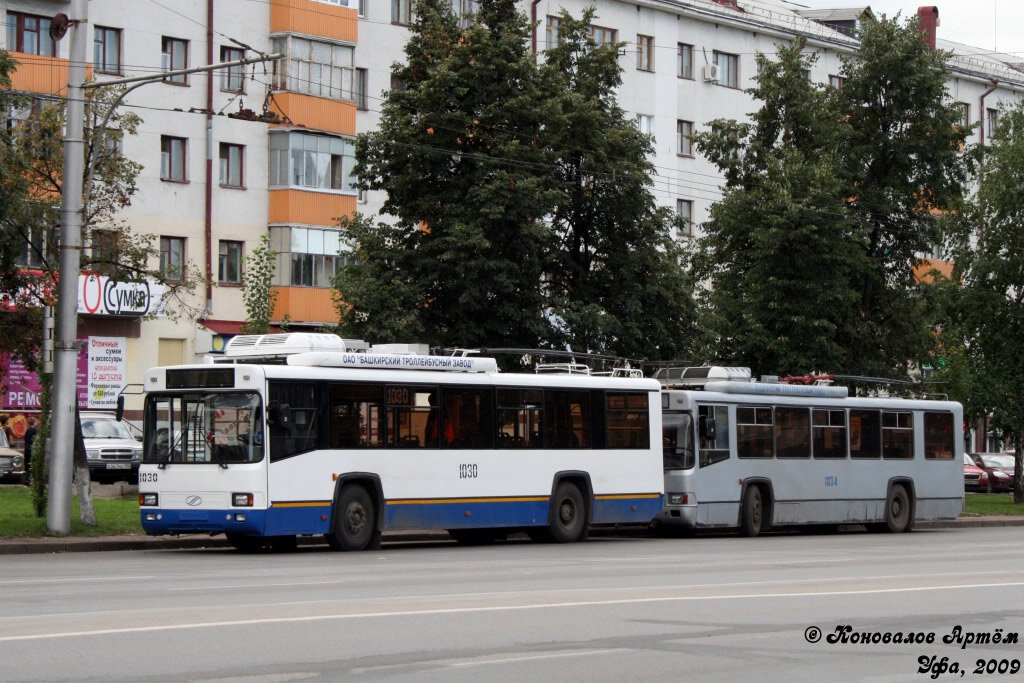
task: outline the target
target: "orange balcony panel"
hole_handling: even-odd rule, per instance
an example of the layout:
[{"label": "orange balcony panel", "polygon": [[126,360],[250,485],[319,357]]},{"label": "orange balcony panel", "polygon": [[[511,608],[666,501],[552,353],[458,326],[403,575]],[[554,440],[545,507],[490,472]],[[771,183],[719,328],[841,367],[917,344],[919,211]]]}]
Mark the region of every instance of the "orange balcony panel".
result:
[{"label": "orange balcony panel", "polygon": [[356,209],[356,196],[297,190],[270,190],[269,223],[292,223],[327,226],[337,225],[336,218],[351,215]]},{"label": "orange balcony panel", "polygon": [[336,324],[340,320],[338,310],[335,302],[333,289],[306,287],[281,287],[271,288],[278,293],[271,319],[277,321],[285,320],[286,314],[292,323],[325,323]]},{"label": "orange balcony panel", "polygon": [[335,100],[288,92],[281,92],[274,95],[274,100],[279,111],[286,115],[293,124],[310,129],[353,136],[356,134],[355,122],[356,114],[355,102]]},{"label": "orange balcony panel", "polygon": [[938,271],[945,279],[950,279],[953,271],[954,263],[955,262],[935,259],[922,259],[914,268],[914,272],[915,280],[919,282],[932,283],[936,279],[931,273],[932,270]]},{"label": "orange balcony panel", "polygon": [[68,60],[59,58],[12,52],[11,55],[18,63],[14,72],[11,76],[13,90],[17,91],[53,95],[66,95],[69,64]]},{"label": "orange balcony panel", "polygon": [[358,21],[356,9],[343,8],[335,5],[307,0],[271,0],[271,15],[270,20],[271,32],[291,32],[356,43],[358,35]]}]

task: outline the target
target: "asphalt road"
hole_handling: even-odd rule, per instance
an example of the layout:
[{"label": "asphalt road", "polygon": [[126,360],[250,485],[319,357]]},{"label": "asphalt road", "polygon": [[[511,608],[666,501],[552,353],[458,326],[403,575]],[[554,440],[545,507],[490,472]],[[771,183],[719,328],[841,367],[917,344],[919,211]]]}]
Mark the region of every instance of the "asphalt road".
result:
[{"label": "asphalt road", "polygon": [[[243,555],[221,548],[20,555],[0,557],[0,680],[116,679],[270,681],[319,680],[740,680],[933,680],[921,667],[958,664],[970,679],[1006,676],[973,673],[976,668],[1022,667],[1023,646],[947,642],[959,627],[973,638],[1024,632],[1024,531],[1019,527],[927,530],[899,536],[861,533],[672,539],[613,537],[567,546],[515,542],[485,547],[464,547],[445,542],[392,544],[381,551],[345,554],[307,546],[292,554]],[[860,642],[828,642],[847,624]]]}]

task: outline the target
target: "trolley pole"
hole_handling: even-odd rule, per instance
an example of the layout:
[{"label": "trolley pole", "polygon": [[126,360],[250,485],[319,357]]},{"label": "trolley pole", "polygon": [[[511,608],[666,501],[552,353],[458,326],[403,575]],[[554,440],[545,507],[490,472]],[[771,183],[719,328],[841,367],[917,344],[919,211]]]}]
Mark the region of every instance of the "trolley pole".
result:
[{"label": "trolley pole", "polygon": [[82,171],[84,167],[84,93],[82,88],[86,72],[88,25],[87,14],[88,0],[72,0],[66,124],[63,147],[64,156],[62,178],[61,231],[58,243],[59,261],[59,275],[55,341],[54,346],[55,364],[52,418],[52,452],[49,473],[49,489],[47,508],[47,529],[54,533],[67,535],[70,531],[73,457],[77,395],[76,381],[78,352],[77,329],[77,289],[80,258],[82,219]]}]

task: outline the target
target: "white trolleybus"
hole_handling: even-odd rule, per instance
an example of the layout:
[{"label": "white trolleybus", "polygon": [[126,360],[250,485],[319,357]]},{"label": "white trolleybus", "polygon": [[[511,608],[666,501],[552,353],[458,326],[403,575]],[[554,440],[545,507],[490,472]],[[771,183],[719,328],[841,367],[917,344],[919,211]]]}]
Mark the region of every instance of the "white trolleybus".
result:
[{"label": "white trolleybus", "polygon": [[915,520],[954,519],[963,510],[963,473],[962,406],[956,402],[849,397],[845,386],[805,386],[752,381],[748,368],[703,367],[662,371],[662,395],[665,465],[666,504],[655,524],[686,529],[738,527],[744,535],[755,536],[773,526],[865,524],[872,528],[897,532],[911,531]]},{"label": "white trolleybus", "polygon": [[223,363],[152,368],[145,375],[145,449],[139,477],[140,522],[148,534],[224,533],[238,549],[294,547],[297,536],[324,535],[333,549],[355,550],[379,546],[382,531],[446,529],[458,541],[481,542],[504,536],[510,529],[525,530],[532,537],[564,542],[584,540],[591,524],[647,524],[663,508],[660,385],[655,379],[592,376],[588,374],[500,374],[493,358],[412,354],[321,334],[235,336],[227,346]]}]

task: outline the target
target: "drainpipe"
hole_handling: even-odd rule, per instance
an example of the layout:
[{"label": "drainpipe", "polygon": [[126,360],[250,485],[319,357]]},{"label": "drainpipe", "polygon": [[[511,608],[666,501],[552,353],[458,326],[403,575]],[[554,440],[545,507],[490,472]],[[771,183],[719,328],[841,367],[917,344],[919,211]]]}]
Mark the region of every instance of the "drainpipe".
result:
[{"label": "drainpipe", "polygon": [[531,9],[531,24],[532,28],[531,45],[532,51],[535,56],[535,64],[537,60],[537,6],[541,0],[532,0]]},{"label": "drainpipe", "polygon": [[[211,70],[207,74],[206,105],[206,149],[204,221],[205,225],[205,269],[206,283],[205,292],[206,300],[204,314],[204,318],[209,318],[212,314],[212,215],[213,167],[213,93],[215,72]],[[214,16],[213,8],[214,0],[207,0],[207,64],[214,64],[213,28]]]}]

